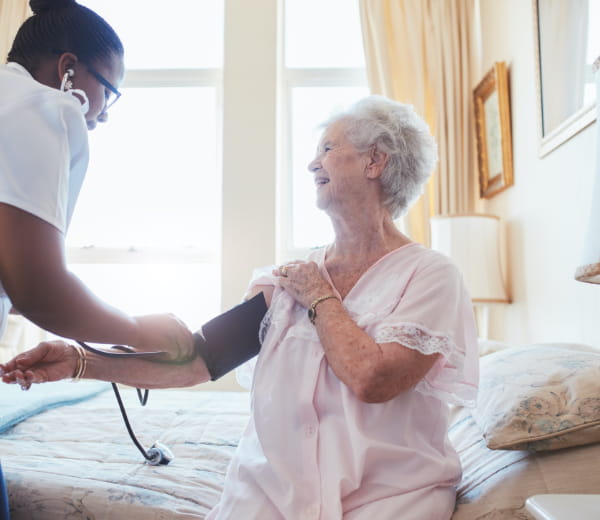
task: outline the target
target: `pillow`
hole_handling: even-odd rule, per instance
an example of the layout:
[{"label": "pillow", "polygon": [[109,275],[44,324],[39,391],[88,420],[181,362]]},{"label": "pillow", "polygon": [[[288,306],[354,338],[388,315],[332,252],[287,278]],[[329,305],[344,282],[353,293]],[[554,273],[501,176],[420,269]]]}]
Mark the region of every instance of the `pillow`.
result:
[{"label": "pillow", "polygon": [[553,450],[600,441],[600,350],[584,345],[548,343],[507,349],[482,357],[480,361],[480,387],[476,407],[472,415],[482,431],[488,448],[538,451]]}]

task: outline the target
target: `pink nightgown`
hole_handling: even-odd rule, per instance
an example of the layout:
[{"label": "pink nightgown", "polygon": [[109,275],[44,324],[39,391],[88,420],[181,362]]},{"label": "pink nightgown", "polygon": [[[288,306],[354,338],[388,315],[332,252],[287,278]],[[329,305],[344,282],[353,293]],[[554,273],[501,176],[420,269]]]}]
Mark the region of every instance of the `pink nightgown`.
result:
[{"label": "pink nightgown", "polygon": [[[471,301],[457,269],[447,258],[414,242],[387,254],[367,270],[342,302],[359,327],[379,343],[394,342],[427,354],[441,353],[439,360],[415,387],[384,403],[368,404],[360,401],[332,371],[323,352],[315,327],[309,322],[307,311],[282,289],[276,286],[270,309],[264,321],[264,337],[261,351],[255,362],[252,383],[252,415],[227,474],[222,498],[206,519],[367,520],[445,520],[451,517],[455,501],[455,487],[462,476],[459,458],[447,438],[448,403],[471,404],[475,401],[478,378],[477,340]],[[332,283],[324,266],[325,248],[314,251],[309,259],[317,262],[324,277]],[[260,276],[252,284],[278,284],[273,276]]]}]

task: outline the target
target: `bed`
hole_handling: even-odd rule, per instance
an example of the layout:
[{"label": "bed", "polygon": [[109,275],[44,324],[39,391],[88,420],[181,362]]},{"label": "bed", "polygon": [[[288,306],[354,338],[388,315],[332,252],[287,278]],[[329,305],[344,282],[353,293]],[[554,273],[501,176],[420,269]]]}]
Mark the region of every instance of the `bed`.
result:
[{"label": "bed", "polygon": [[[0,415],[0,453],[7,483],[13,520],[202,519],[219,498],[228,464],[247,421],[249,410],[249,395],[244,392],[211,392],[187,390],[152,391],[147,407],[141,408],[132,389],[122,391],[133,427],[144,446],[159,440],[170,448],[176,457],[168,466],[146,466],[127,435],[109,386],[103,383],[81,382],[38,386],[24,395],[15,387],[2,387]],[[530,519],[523,504],[530,495],[545,493],[599,493],[600,484],[600,352],[584,345],[546,344],[506,348],[488,344],[481,361],[482,379],[480,395],[476,409],[453,408],[449,435],[463,462],[463,473],[453,520],[479,520]]]}]

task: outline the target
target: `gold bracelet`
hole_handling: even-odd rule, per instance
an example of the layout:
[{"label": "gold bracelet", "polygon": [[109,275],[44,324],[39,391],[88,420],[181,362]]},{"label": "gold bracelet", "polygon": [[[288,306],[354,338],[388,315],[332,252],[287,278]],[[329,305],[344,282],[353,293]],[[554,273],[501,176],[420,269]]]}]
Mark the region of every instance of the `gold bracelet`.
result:
[{"label": "gold bracelet", "polygon": [[86,370],[87,364],[87,358],[85,350],[81,346],[77,345],[71,345],[75,350],[77,354],[77,364],[71,381],[78,382],[82,378]]},{"label": "gold bracelet", "polygon": [[308,309],[308,316],[310,321],[314,326],[317,315],[316,310],[316,306],[320,303],[328,299],[333,299],[331,298],[339,299],[336,295],[331,294],[329,295],[321,296],[313,301],[310,305]]}]

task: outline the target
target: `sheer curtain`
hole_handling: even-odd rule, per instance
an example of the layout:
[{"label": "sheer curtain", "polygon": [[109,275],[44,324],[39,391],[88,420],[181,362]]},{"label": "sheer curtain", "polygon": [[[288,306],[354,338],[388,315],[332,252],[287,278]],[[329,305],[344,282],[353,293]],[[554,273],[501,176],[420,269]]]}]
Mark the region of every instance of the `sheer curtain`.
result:
[{"label": "sheer curtain", "polygon": [[7,55],[17,31],[21,25],[31,13],[27,0],[0,0],[0,63],[5,63]]},{"label": "sheer curtain", "polygon": [[443,0],[359,0],[369,82],[372,92],[412,104],[430,126],[439,146],[439,164],[424,194],[407,215],[404,224],[407,232],[415,240],[429,245],[429,217],[435,214],[463,213],[474,210],[477,188],[475,164],[472,95],[472,88],[477,79],[475,67],[478,62],[476,52],[476,0],[462,0],[458,2]]}]

